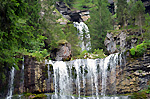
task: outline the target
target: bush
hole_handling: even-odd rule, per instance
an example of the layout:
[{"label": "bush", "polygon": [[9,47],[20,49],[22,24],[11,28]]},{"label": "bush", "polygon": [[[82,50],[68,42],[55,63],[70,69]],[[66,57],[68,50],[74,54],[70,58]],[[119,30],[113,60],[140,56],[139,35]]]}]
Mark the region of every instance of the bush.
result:
[{"label": "bush", "polygon": [[131,48],[130,51],[131,55],[135,55],[135,48]]},{"label": "bush", "polygon": [[131,55],[136,56],[141,56],[145,53],[143,52],[146,52],[147,48],[150,47],[150,40],[144,40],[146,41],[142,41],[144,42],[138,45],[134,48],[131,48],[130,51]]},{"label": "bush", "polygon": [[103,49],[95,49],[93,53],[93,54],[97,54],[98,55],[94,57],[96,58],[105,58],[106,56],[103,51]]}]

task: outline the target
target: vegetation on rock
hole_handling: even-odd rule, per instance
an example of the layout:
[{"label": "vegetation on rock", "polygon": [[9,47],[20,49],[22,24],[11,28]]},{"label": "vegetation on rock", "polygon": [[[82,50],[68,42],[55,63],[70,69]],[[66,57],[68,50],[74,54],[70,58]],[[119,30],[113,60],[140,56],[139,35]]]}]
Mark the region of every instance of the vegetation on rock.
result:
[{"label": "vegetation on rock", "polygon": [[131,55],[135,57],[136,55],[136,57],[143,56],[144,52],[146,52],[148,47],[150,47],[150,40],[146,40],[148,41],[142,41],[144,42],[138,45],[134,48],[134,47],[130,49],[130,51]]},{"label": "vegetation on rock", "polygon": [[[142,37],[140,38],[145,42],[141,43],[137,43],[134,47],[130,49],[130,52],[133,57],[137,57],[142,56],[147,49],[150,45],[150,15],[145,13],[145,8],[141,0],[134,1],[132,0],[128,3],[124,0],[119,0],[117,4],[118,8],[117,9],[116,14],[111,13],[107,0],[0,0],[0,14],[1,12],[0,19],[1,23],[0,24],[0,82],[6,82],[6,78],[8,73],[14,66],[18,71],[19,69],[17,65],[19,61],[22,61],[22,56],[27,55],[35,57],[39,60],[43,59],[50,54],[52,50],[56,48],[59,42],[66,42],[66,41],[70,43],[72,47],[71,46],[72,55],[76,57],[83,58],[85,55],[85,58],[102,58],[106,57],[107,52],[104,43],[105,38],[108,30],[111,30],[115,36],[121,30],[126,30],[126,28],[136,29],[141,32]],[[79,45],[82,41],[79,39],[78,34],[76,29],[71,22],[64,25],[59,25],[58,19],[64,18],[56,9],[54,5],[56,1],[61,1],[67,3],[67,5],[74,9],[78,9],[82,10],[83,9],[90,10],[90,15],[91,17],[86,23],[89,27],[91,38],[91,44],[92,48],[90,52],[86,51],[81,52],[81,49]],[[3,84],[0,87],[0,92],[2,91]],[[65,41],[59,41],[63,39]],[[115,28],[117,25],[118,29]],[[118,26],[121,25],[121,27]],[[113,29],[114,26],[114,31]],[[144,95],[146,94],[141,94]]]}]

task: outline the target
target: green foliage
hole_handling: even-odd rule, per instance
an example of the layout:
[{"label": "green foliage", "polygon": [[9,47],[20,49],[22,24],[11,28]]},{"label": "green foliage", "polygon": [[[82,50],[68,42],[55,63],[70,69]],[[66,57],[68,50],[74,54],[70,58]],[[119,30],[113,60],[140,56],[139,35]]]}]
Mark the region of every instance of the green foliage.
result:
[{"label": "green foliage", "polygon": [[116,10],[117,14],[117,18],[118,22],[121,26],[124,26],[126,24],[128,15],[127,8],[128,5],[126,0],[118,0],[117,7],[117,12]]},{"label": "green foliage", "polygon": [[147,47],[150,47],[150,40],[145,40],[147,41],[142,41],[144,42],[140,44],[135,47],[136,48],[131,48],[130,51],[131,55],[136,56],[142,56],[144,53],[145,51],[146,53]]},{"label": "green foliage", "polygon": [[141,21],[145,19],[144,18],[145,9],[144,5],[141,0],[139,0],[134,3],[132,5],[130,13],[132,20],[135,19],[135,23],[133,24],[138,24],[138,26],[140,26],[142,32],[142,28],[143,22]]},{"label": "green foliage", "polygon": [[[45,97],[47,97],[47,95],[43,94],[36,94],[34,98],[32,99],[42,98],[43,99]],[[46,99],[47,98],[45,98],[45,99]]]},{"label": "green foliage", "polygon": [[56,43],[59,44],[63,44],[68,43],[68,41],[63,39],[64,40],[60,40]]},{"label": "green foliage", "polygon": [[143,35],[144,39],[146,40],[150,40],[150,15],[147,13],[145,16],[145,24],[144,29],[146,30],[144,34]]},{"label": "green foliage", "polygon": [[150,86],[149,84],[147,89],[141,90],[138,92],[132,94],[131,99],[147,99],[147,94],[150,94]]},{"label": "green foliage", "polygon": [[27,99],[29,96],[33,98],[30,99],[42,99],[40,98],[45,99],[47,99],[44,97],[48,97],[44,94],[40,94],[28,93],[24,93],[24,95]]},{"label": "green foliage", "polygon": [[93,53],[95,55],[92,55],[96,58],[105,58],[106,56],[103,51],[103,49],[95,49]]},{"label": "green foliage", "polygon": [[80,57],[85,57],[83,56],[89,52],[87,50],[83,50],[80,55]]},{"label": "green foliage", "polygon": [[94,49],[104,49],[105,52],[106,50],[106,46],[105,48],[104,41],[107,33],[107,29],[108,30],[112,29],[111,18],[111,13],[109,11],[108,6],[108,2],[105,0],[96,0],[92,2],[94,3],[92,4],[95,4],[93,8],[92,8],[90,13],[91,15],[91,19],[89,23],[88,24],[91,37],[91,43],[92,49],[90,50],[94,51]]},{"label": "green foliage", "polygon": [[142,91],[142,92],[133,93],[133,96],[132,94],[131,99],[147,99],[146,92]]},{"label": "green foliage", "polygon": [[98,1],[96,0],[72,0],[75,2],[71,2],[74,4],[72,6],[78,10],[88,10],[93,7],[94,7],[95,4],[93,3]]},{"label": "green foliage", "polygon": [[36,59],[40,61],[41,60],[43,60],[46,56],[50,55],[49,54],[46,49],[45,49],[41,51],[37,51],[30,54],[29,52],[29,55],[33,56],[31,57],[36,57]]},{"label": "green foliage", "polygon": [[130,51],[131,55],[135,55],[135,48],[131,48]]},{"label": "green foliage", "polygon": [[40,51],[41,49],[44,45],[44,39],[46,39],[42,34],[42,33],[39,27],[40,27],[39,20],[40,16],[39,14],[41,7],[41,6],[39,3],[40,0],[1,0],[0,3],[0,14],[1,12],[0,19],[1,23],[0,24],[0,65],[0,78],[3,78],[4,80],[5,76],[4,76],[12,67],[12,66],[19,70],[18,65],[17,67],[18,61],[21,61],[21,57],[19,57],[25,49],[27,53],[32,52]]},{"label": "green foliage", "polygon": [[65,35],[64,38],[66,40],[71,44],[71,49],[73,57],[74,56],[78,56],[80,53],[81,49],[79,45],[81,42],[79,38],[78,37],[76,28],[72,25],[74,24],[68,24],[64,27],[64,31],[63,29]]},{"label": "green foliage", "polygon": [[44,48],[48,49],[49,53],[50,51],[51,50],[57,47],[57,43],[60,39],[64,39],[65,34],[64,33],[62,30],[63,26],[62,27],[59,23],[58,25],[57,20],[62,17],[61,16],[58,12],[58,14],[59,14],[58,16],[54,15],[53,16],[53,11],[57,11],[53,5],[54,3],[54,1],[48,1],[50,0],[46,1],[48,0],[44,1],[41,2],[43,6],[42,7],[41,11],[44,12],[44,15],[40,17],[40,21],[39,19],[41,25],[40,29],[42,30],[43,34],[47,39],[43,42],[45,42],[45,46]]},{"label": "green foliage", "polygon": [[106,56],[103,51],[103,49],[95,49],[93,53],[90,53],[86,50],[82,51],[80,55],[79,54],[78,58],[90,58],[94,59],[99,58],[105,58]]}]

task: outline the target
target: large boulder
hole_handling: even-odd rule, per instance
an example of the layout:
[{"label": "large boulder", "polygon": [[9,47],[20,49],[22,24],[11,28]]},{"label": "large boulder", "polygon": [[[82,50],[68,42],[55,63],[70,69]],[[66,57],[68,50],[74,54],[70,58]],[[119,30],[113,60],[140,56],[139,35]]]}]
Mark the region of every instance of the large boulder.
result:
[{"label": "large boulder", "polygon": [[59,61],[69,61],[70,60],[72,55],[71,54],[71,44],[69,43],[65,40],[61,40],[59,41],[58,42],[58,47],[53,50],[51,54],[51,56],[52,60]]}]

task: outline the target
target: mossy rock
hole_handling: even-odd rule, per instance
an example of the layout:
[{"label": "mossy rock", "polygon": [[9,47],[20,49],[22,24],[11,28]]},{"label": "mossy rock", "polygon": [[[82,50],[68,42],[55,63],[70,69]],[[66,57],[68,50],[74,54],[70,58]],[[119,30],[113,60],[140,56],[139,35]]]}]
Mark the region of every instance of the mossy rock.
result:
[{"label": "mossy rock", "polygon": [[68,41],[63,39],[64,40],[60,40],[56,43],[59,45],[68,43]]},{"label": "mossy rock", "polygon": [[134,93],[133,94],[131,97],[131,99],[147,99],[147,96],[145,91],[140,92]]},{"label": "mossy rock", "polygon": [[30,93],[26,93],[23,95],[29,99],[46,99],[47,95],[40,93],[42,94],[36,94]]}]

